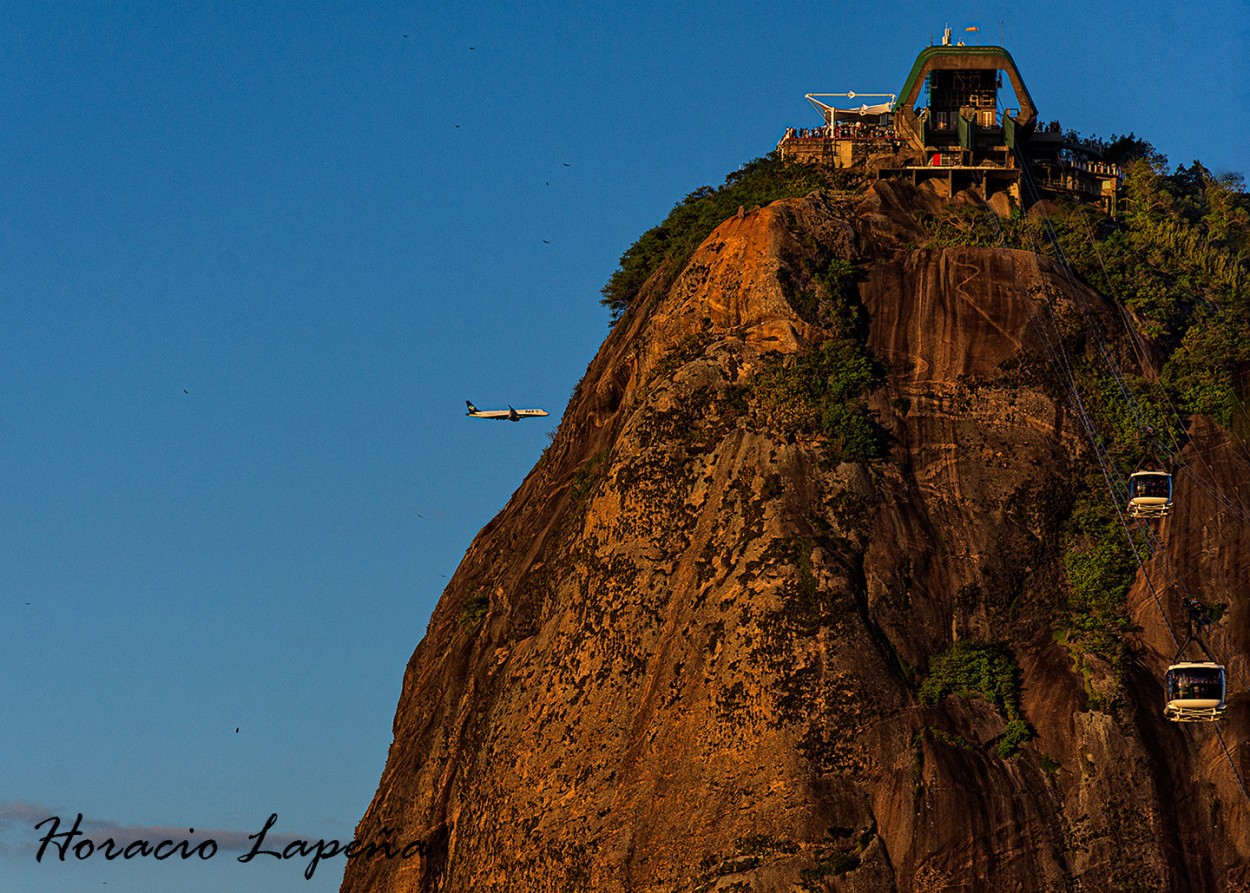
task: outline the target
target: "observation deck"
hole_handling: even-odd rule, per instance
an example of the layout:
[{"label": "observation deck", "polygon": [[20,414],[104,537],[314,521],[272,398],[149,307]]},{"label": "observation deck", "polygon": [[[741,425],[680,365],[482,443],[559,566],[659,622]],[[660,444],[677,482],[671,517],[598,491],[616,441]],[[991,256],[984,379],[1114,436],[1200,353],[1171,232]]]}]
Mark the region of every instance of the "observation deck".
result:
[{"label": "observation deck", "polygon": [[[949,195],[970,188],[985,198],[1005,191],[1017,205],[1026,207],[1043,198],[1064,196],[1097,204],[1110,215],[1117,212],[1123,171],[1102,161],[1097,147],[1066,138],[1057,122],[1038,127],[1038,111],[1010,54],[1003,47],[951,44],[949,27],[940,46],[928,46],[918,55],[899,93],[805,94],[823,120],[819,127],[787,128],[776,148],[782,160],[869,172],[879,178],[904,178],[932,185]],[[872,104],[854,102],[867,98],[877,100]],[[836,105],[825,100],[847,100]]]}]

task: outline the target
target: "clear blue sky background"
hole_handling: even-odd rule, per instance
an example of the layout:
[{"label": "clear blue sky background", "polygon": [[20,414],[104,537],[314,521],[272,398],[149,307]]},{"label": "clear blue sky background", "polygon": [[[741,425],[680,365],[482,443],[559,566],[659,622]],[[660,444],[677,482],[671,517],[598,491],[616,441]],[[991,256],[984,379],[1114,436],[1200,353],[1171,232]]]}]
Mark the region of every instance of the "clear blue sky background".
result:
[{"label": "clear blue sky background", "polygon": [[[1217,171],[1250,169],[1245,2],[1220,0],[1184,10],[1163,2],[1013,4],[633,3],[597,8],[571,3],[15,3],[0,22],[0,893],[80,891],[326,891],[337,887],[343,862],[326,863],[309,883],[298,864],[239,866],[226,851],[204,864],[33,862],[34,821],[53,814],[122,824],[253,833],[276,811],[279,833],[349,838],[383,770],[403,669],[463,551],[532,467],[608,325],[597,294],[625,248],[688,192],[771,150],[785,127],[818,124],[803,92],[897,92],[919,50],[948,23],[997,44],[1001,27],[1043,118],[1089,133],[1138,132],[1178,163],[1198,158]],[[553,418],[514,425],[465,419],[466,397],[483,407],[547,407]]]}]

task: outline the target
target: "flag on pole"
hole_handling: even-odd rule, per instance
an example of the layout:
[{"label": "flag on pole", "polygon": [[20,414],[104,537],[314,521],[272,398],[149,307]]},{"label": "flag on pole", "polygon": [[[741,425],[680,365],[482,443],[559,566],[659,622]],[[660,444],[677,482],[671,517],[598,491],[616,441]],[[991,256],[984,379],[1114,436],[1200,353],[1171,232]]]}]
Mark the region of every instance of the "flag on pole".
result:
[{"label": "flag on pole", "polygon": [[965,32],[979,32],[979,27],[975,26],[965,28]]}]

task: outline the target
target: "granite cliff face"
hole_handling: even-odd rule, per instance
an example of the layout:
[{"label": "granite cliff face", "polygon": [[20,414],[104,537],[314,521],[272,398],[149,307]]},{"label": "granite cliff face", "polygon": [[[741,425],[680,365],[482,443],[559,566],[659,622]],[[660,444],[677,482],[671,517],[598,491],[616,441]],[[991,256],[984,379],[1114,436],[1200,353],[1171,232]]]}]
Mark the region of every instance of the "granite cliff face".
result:
[{"label": "granite cliff face", "polygon": [[[384,827],[427,842],[423,859],[349,861],[342,890],[356,892],[520,890],[686,891],[705,890],[1250,890],[1249,719],[1245,705],[1246,603],[1233,587],[1246,578],[1250,531],[1230,505],[1246,505],[1247,453],[1202,419],[1194,422],[1186,455],[1202,454],[1201,475],[1178,476],[1177,513],[1157,526],[1164,549],[1193,590],[1223,594],[1232,605],[1211,635],[1229,665],[1230,711],[1220,726],[1176,726],[1162,719],[1160,677],[1174,649],[1144,574],[1128,597],[1134,651],[1120,676],[1093,660],[1080,673],[1053,631],[1068,594],[1058,532],[1068,480],[1089,463],[1087,445],[1053,379],[1042,326],[1044,300],[1075,319],[1080,305],[1110,321],[1102,300],[1029,251],[926,247],[913,212],[938,200],[905,185],[881,184],[856,201],[816,195],[772,204],[724,222],[666,289],[657,275],[608,338],[575,393],[556,439],[504,509],[473,541],[406,670],[386,771],[356,836],[376,840]],[[889,368],[868,403],[890,442],[886,459],[865,463],[829,463],[823,436],[780,436],[761,423],[750,389],[772,354],[806,352],[830,337],[818,314],[797,309],[830,257],[857,263],[868,350]],[[1004,757],[1005,714],[978,696],[922,702],[917,689],[932,658],[955,642],[998,642],[1019,668],[1020,712],[1035,735]],[[1163,598],[1173,624],[1182,622],[1177,599]]]}]

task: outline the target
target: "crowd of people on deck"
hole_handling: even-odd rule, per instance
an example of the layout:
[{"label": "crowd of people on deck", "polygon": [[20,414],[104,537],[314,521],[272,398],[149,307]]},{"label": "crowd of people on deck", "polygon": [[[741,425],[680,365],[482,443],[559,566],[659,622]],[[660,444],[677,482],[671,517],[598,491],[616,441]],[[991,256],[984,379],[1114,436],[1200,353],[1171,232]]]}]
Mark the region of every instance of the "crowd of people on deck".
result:
[{"label": "crowd of people on deck", "polygon": [[788,138],[806,139],[811,138],[819,139],[870,140],[888,141],[899,139],[893,127],[857,122],[852,123],[840,122],[833,125],[819,128],[787,128],[785,135]]}]

